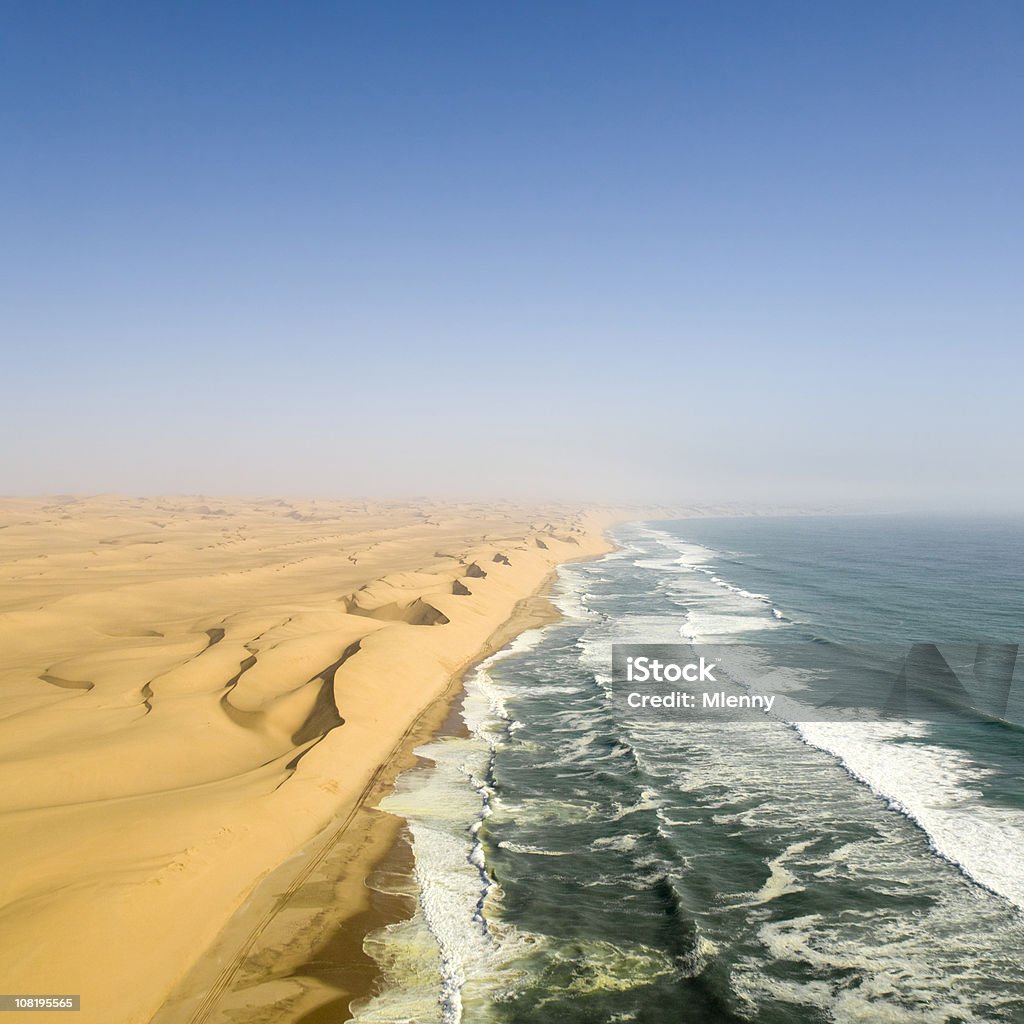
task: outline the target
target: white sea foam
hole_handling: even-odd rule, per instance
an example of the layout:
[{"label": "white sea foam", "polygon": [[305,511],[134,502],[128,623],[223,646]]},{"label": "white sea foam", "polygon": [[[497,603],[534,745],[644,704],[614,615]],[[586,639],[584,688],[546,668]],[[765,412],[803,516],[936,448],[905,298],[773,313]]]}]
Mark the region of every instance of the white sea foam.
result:
[{"label": "white sea foam", "polygon": [[668,816],[663,808],[659,807],[656,811],[656,815],[663,826],[667,828],[671,828],[691,826],[700,824],[699,819],[673,819]]},{"label": "white sea foam", "polygon": [[550,600],[567,619],[588,621],[601,618],[600,614],[589,607],[587,603],[588,590],[592,587],[593,581],[584,568],[576,565],[560,565],[557,570],[558,586],[550,596]]},{"label": "white sea foam", "polygon": [[504,840],[498,843],[499,848],[515,853],[553,857],[571,856],[570,851],[554,851],[538,847],[534,845],[507,840]]},{"label": "white sea foam", "polygon": [[687,612],[684,621],[678,628],[678,635],[683,638],[692,642],[706,641],[712,638],[723,637],[762,631],[778,624],[775,620],[749,614],[731,614],[701,609]]},{"label": "white sea foam", "polygon": [[671,533],[653,528],[644,528],[643,533],[648,537],[673,553],[675,565],[688,569],[704,565],[714,560],[717,556],[716,552],[704,545],[685,541]]},{"label": "white sea foam", "polygon": [[639,835],[633,835],[628,835],[613,837],[600,837],[596,839],[590,844],[590,848],[594,850],[600,850],[604,849],[622,852],[629,852],[635,850],[640,839]]},{"label": "white sea foam", "polygon": [[748,900],[734,904],[734,906],[754,906],[770,902],[784,895],[804,891],[804,886],[800,884],[798,877],[786,865],[794,857],[802,853],[813,843],[808,840],[792,844],[776,857],[766,861],[770,874],[759,890]]},{"label": "white sea foam", "polygon": [[[519,637],[515,644],[482,663],[467,679],[463,713],[470,737],[444,737],[417,750],[432,766],[404,773],[380,807],[406,819],[412,839],[418,907],[412,919],[368,939],[368,949],[378,960],[401,959],[401,985],[407,995],[399,997],[391,986],[358,1009],[355,1021],[372,1022],[411,1020],[456,1024],[462,1019],[464,991],[469,983],[480,991],[495,983],[514,984],[512,961],[536,940],[489,918],[488,908],[500,903],[501,893],[488,872],[480,830],[493,811],[494,793],[486,780],[494,750],[513,723],[506,709],[504,694],[488,671],[495,661],[528,648],[538,641],[540,630]],[[432,1007],[416,980],[430,975],[419,968],[428,963],[433,965]],[[434,946],[431,952],[423,934],[431,936]]]},{"label": "white sea foam", "polygon": [[770,602],[770,598],[766,595],[755,593],[734,585],[716,575],[708,577],[712,583],[727,591],[749,599],[764,603]]},{"label": "white sea foam", "polygon": [[632,804],[624,805],[619,803],[615,804],[615,812],[610,816],[610,820],[617,821],[636,813],[649,810],[656,810],[661,804],[660,796],[656,791],[649,789],[643,789],[638,800]]},{"label": "white sea foam", "polygon": [[656,585],[679,602],[685,619],[677,628],[679,637],[693,643],[725,636],[748,634],[788,623],[790,619],[773,603],[770,595],[751,591],[728,580],[716,566],[721,564],[721,555],[706,546],[687,542],[665,531],[647,527],[642,533],[672,555],[660,556],[645,548],[633,563],[639,567],[661,570],[663,577]]},{"label": "white sea foam", "polygon": [[961,752],[925,743],[927,726],[894,723],[798,723],[797,728],[804,741],[837,757],[845,769],[924,830],[934,850],[980,884],[1024,909],[1024,813],[1016,809],[1000,808],[981,801],[977,786],[988,774]]}]

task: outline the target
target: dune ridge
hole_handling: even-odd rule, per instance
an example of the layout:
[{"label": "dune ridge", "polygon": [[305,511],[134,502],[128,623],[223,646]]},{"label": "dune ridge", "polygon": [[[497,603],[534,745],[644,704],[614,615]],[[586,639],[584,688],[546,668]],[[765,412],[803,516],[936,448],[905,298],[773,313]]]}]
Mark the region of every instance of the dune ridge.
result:
[{"label": "dune ridge", "polygon": [[536,591],[557,563],[607,550],[598,514],[569,510],[476,505],[104,497],[0,501],[0,830],[0,942],[5,950],[0,989],[10,992],[82,993],[81,1022],[147,1022],[257,883],[352,808],[410,725],[486,647],[523,598]]}]

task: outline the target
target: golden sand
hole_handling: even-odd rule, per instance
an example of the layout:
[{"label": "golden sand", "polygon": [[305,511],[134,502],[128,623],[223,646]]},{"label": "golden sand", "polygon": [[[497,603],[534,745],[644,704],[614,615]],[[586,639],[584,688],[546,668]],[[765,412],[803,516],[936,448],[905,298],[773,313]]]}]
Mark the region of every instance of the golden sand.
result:
[{"label": "golden sand", "polygon": [[[563,510],[468,505],[161,499],[69,499],[0,501],[0,949],[0,992],[82,994],[81,1024],[149,1021],[220,936],[262,879],[310,859],[387,779],[385,771],[465,667],[536,620],[537,609],[520,602],[539,589],[557,563],[607,550],[597,519]],[[359,861],[379,858],[381,841],[367,842]]]}]

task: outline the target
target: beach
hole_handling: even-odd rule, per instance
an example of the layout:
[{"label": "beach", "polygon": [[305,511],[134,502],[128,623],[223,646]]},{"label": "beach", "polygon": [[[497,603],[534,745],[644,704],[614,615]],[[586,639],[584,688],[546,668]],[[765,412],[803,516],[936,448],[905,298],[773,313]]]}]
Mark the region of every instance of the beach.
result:
[{"label": "beach", "polygon": [[[552,616],[538,595],[558,564],[608,551],[600,514],[572,509],[486,504],[72,497],[0,501],[0,747],[5,783],[0,798],[0,939],[6,952],[2,985],[4,992],[81,994],[81,1022],[148,1022],[201,963],[208,966],[210,986],[225,985],[223,963],[203,959],[213,946],[224,954],[265,932],[274,915],[272,876],[284,891],[338,868],[346,876],[346,905],[320,931],[366,911],[365,873],[393,847],[395,826],[370,809],[419,742],[439,726],[462,673],[525,629]],[[188,1020],[198,1006],[180,1000],[163,1011]]]}]

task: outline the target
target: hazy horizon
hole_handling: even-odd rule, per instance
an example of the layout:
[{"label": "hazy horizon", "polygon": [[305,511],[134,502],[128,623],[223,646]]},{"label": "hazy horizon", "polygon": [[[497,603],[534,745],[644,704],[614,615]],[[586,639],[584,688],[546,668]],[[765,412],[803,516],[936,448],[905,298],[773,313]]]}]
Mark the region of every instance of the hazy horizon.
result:
[{"label": "hazy horizon", "polygon": [[538,5],[492,10],[464,4],[150,6],[45,2],[0,11],[4,249],[1,494],[86,493],[414,497],[688,505],[726,502],[839,508],[1018,512],[1024,509],[1024,433],[1018,425],[1024,329],[1024,150],[1021,143],[1023,9],[1019,4],[914,4]]}]

